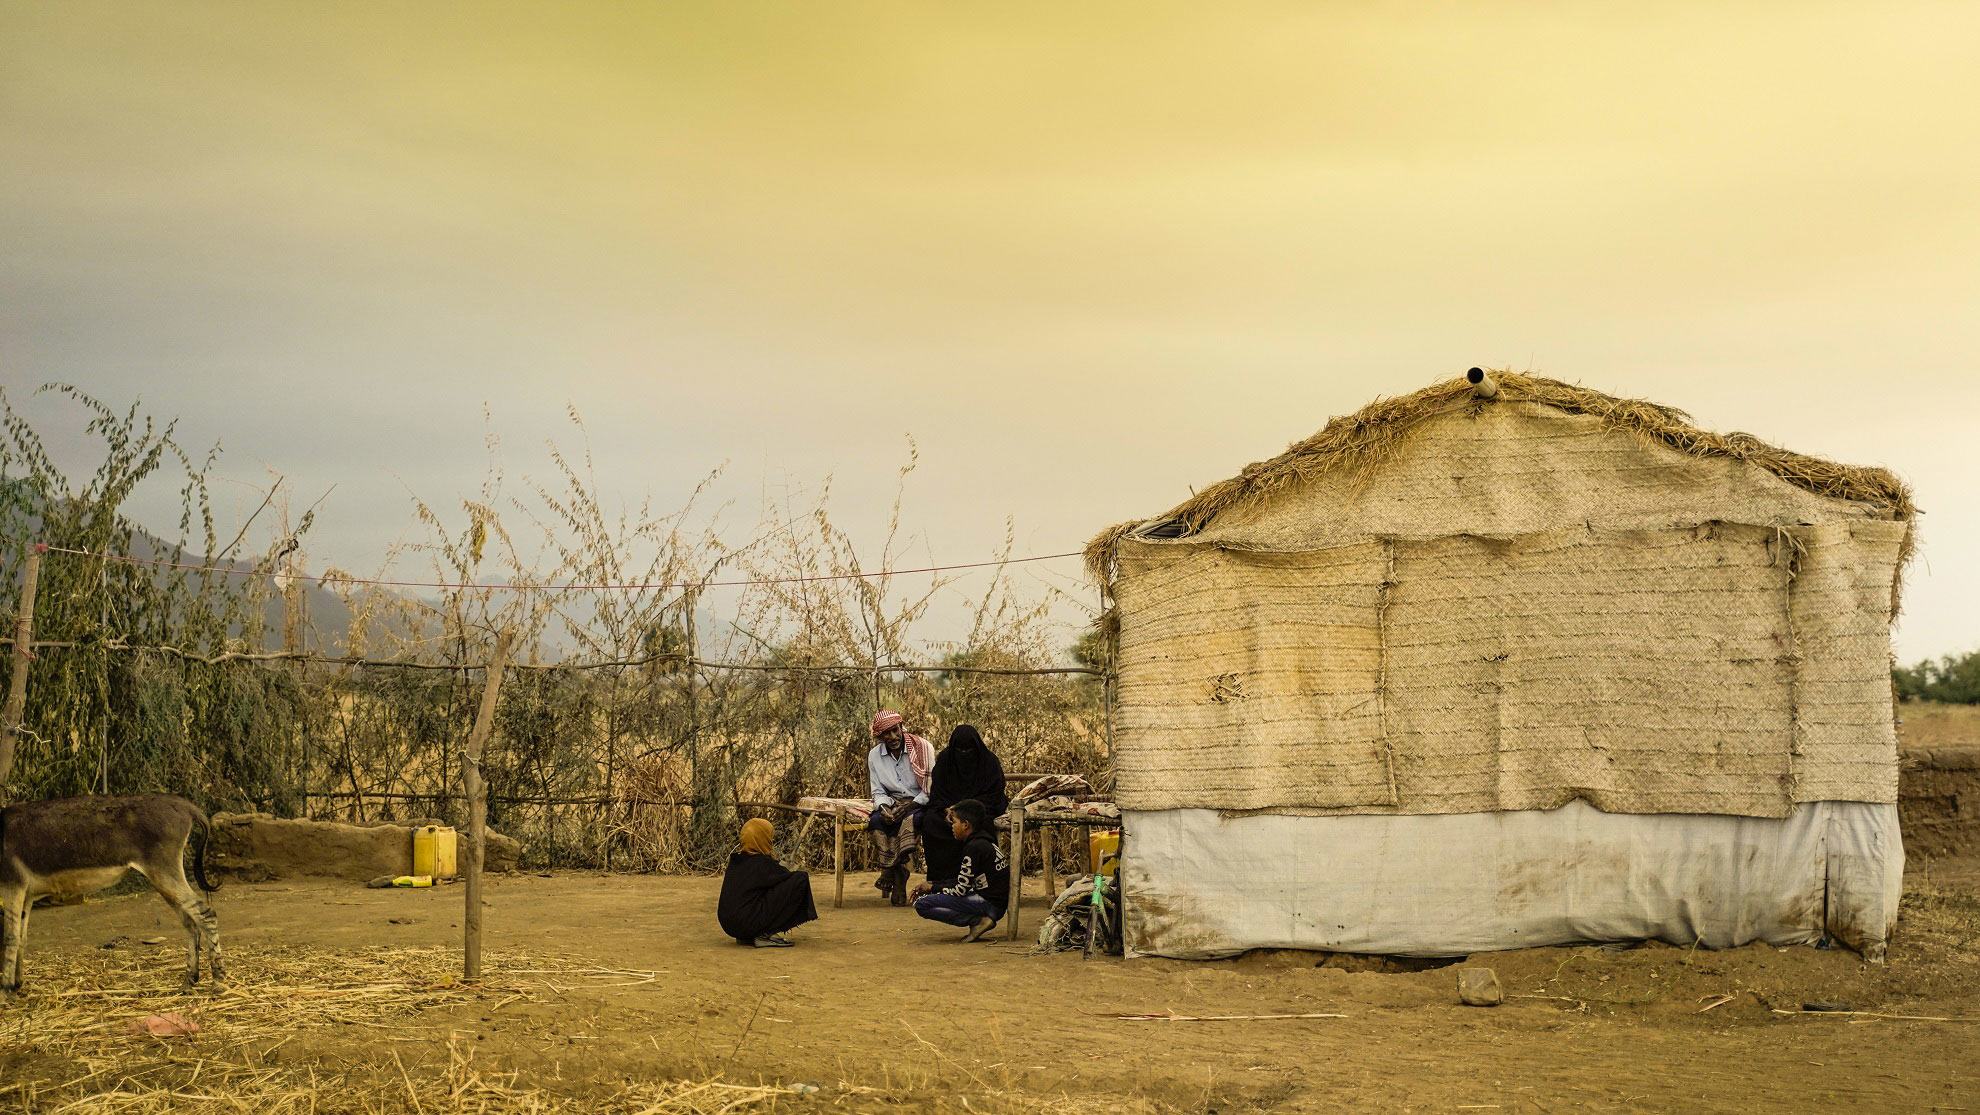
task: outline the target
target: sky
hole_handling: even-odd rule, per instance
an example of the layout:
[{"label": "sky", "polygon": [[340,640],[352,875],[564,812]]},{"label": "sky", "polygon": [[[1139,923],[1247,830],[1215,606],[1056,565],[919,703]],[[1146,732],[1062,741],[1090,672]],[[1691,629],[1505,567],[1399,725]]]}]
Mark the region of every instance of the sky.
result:
[{"label": "sky", "polygon": [[[1980,4],[715,4],[0,3],[0,379],[13,399],[50,380],[178,417],[187,443],[221,443],[229,513],[249,511],[274,471],[306,502],[329,489],[308,544],[311,561],[367,571],[412,530],[409,492],[445,505],[477,490],[493,430],[510,477],[546,473],[545,440],[574,444],[567,409],[583,414],[602,486],[619,500],[676,504],[714,466],[744,522],[763,492],[831,486],[836,517],[874,547],[910,437],[921,455],[903,507],[915,558],[962,563],[992,554],[1012,522],[1018,555],[1074,551],[1105,524],[1153,514],[1366,403],[1483,365],[1514,367],[1682,407],[1709,429],[1740,429],[1802,451],[1897,470],[1927,513],[1895,650],[1904,661],[1980,647],[1980,503],[1972,462],[1980,421]],[[82,452],[71,411],[28,399],[63,451]],[[1078,588],[1077,561],[1027,566],[1023,583]]]}]

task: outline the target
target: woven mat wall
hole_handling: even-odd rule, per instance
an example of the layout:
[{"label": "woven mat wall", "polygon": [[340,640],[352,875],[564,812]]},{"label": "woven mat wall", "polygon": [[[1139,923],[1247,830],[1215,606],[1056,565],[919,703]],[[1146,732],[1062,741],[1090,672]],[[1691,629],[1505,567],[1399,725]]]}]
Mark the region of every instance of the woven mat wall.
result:
[{"label": "woven mat wall", "polygon": [[1299,552],[1258,552],[1187,543],[1123,543],[1116,593],[1122,620],[1117,718],[1117,798],[1124,809],[1211,808],[1234,810],[1443,813],[1552,808],[1579,797],[1610,812],[1691,812],[1783,817],[1798,800],[1896,801],[1896,755],[1888,676],[1890,590],[1906,525],[1876,519],[1791,528],[1714,524],[1688,529],[1542,532],[1503,537],[1387,539]]},{"label": "woven mat wall", "polygon": [[1326,470],[1267,498],[1227,508],[1206,526],[1197,540],[1279,551],[1313,550],[1378,537],[1428,537],[1465,533],[1501,536],[1548,531],[1569,524],[1593,523],[1605,529],[1660,529],[1712,521],[1814,523],[1867,516],[1872,510],[1806,491],[1760,468],[1733,459],[1692,457],[1665,446],[1606,430],[1594,416],[1568,414],[1533,402],[1461,408],[1417,426],[1402,445],[1360,470]]}]

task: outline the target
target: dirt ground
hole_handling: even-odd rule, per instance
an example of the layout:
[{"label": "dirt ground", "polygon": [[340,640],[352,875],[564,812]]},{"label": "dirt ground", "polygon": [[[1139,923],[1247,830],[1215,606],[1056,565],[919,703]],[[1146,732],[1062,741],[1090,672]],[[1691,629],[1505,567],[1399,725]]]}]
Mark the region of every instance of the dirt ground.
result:
[{"label": "dirt ground", "polygon": [[1897,707],[1901,745],[1905,750],[1949,746],[1980,747],[1980,705],[1952,705],[1927,702],[1902,702]]},{"label": "dirt ground", "polygon": [[[1856,1015],[1775,1014],[1817,1001],[1886,1014],[1980,1018],[1980,861],[1934,861],[1918,874],[1888,966],[1867,966],[1851,952],[1759,947],[1704,953],[1663,946],[1542,949],[1475,957],[1498,971],[1510,1000],[1496,1009],[1458,1006],[1452,969],[1404,971],[1378,960],[1282,952],[1209,963],[1034,955],[1021,943],[959,944],[955,932],[884,905],[864,879],[849,880],[847,908],[834,910],[823,878],[820,921],[797,932],[793,950],[745,950],[718,935],[713,919],[715,879],[581,874],[492,878],[487,919],[492,976],[484,989],[456,989],[429,973],[410,980],[423,994],[384,1025],[306,1011],[307,984],[266,990],[295,997],[291,1024],[250,1023],[211,991],[177,991],[181,936],[171,912],[146,893],[35,913],[27,998],[0,1013],[63,1009],[66,978],[114,956],[204,1028],[192,1038],[106,1037],[104,1068],[73,1059],[69,1045],[0,1017],[0,1106],[81,1110],[110,1105],[124,1076],[199,1096],[198,1065],[227,1057],[276,1079],[405,1081],[405,1102],[369,1098],[353,1109],[451,1110],[429,1086],[466,1047],[482,1070],[513,1073],[546,1100],[586,1105],[645,1079],[725,1080],[778,1085],[784,1097],[747,1110],[1131,1111],[1500,1110],[1980,1110],[1980,1022],[1889,1020]],[[254,993],[258,961],[307,954],[331,983],[354,958],[420,957],[437,972],[451,967],[460,935],[461,889],[371,891],[329,880],[229,886],[216,896],[235,997]],[[1218,1021],[1127,1021],[1114,1016],[1169,1012],[1187,1015],[1338,1014],[1343,1018]],[[106,1035],[129,998],[100,998]],[[1025,911],[1035,928],[1043,900]]]}]

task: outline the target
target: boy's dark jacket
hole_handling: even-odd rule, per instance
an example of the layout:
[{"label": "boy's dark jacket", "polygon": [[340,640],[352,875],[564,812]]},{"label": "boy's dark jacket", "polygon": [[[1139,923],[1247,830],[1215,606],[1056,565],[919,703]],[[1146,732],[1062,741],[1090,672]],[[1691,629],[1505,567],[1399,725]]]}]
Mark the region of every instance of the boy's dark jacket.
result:
[{"label": "boy's dark jacket", "polygon": [[965,844],[957,878],[940,888],[940,892],[956,896],[981,895],[999,910],[1007,907],[1009,894],[1008,864],[1006,856],[993,839],[984,835],[973,833]]}]

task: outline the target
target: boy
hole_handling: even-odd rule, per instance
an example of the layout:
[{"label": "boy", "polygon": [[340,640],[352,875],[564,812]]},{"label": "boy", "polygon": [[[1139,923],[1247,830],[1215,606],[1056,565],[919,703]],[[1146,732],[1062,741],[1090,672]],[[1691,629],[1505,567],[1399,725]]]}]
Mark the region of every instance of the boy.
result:
[{"label": "boy", "polygon": [[916,888],[915,911],[920,917],[968,928],[963,941],[979,941],[1005,914],[1009,893],[1007,857],[997,845],[986,808],[977,800],[961,800],[947,811],[952,834],[964,847],[957,876],[937,888],[925,883]]}]

